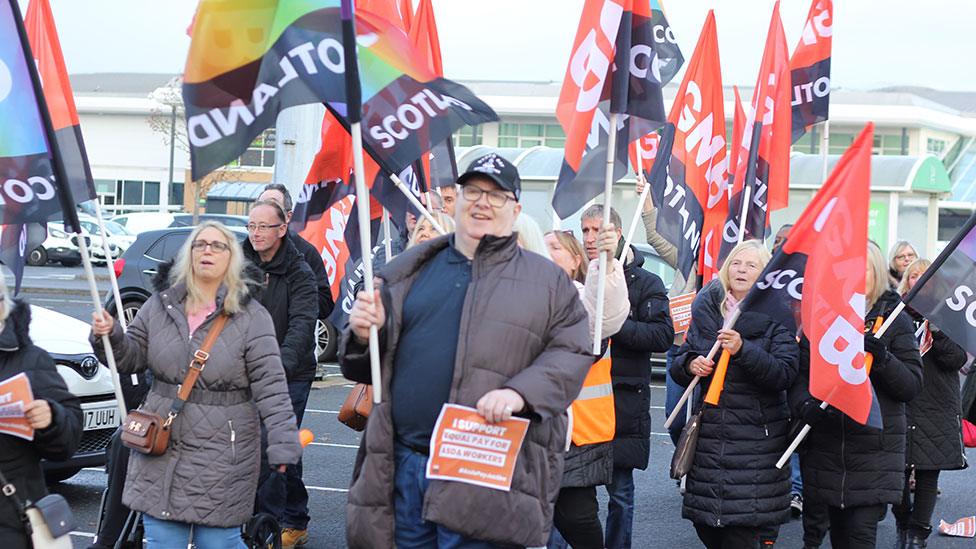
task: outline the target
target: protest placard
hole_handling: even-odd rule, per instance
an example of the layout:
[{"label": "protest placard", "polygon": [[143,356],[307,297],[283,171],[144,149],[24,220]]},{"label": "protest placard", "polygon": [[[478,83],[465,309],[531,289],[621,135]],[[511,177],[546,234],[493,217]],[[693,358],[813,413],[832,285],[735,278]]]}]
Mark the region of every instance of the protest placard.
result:
[{"label": "protest placard", "polygon": [[670,299],[670,311],[675,333],[683,333],[687,331],[691,321],[691,310],[692,304],[697,292],[693,292],[677,296]]},{"label": "protest placard", "polygon": [[29,379],[23,372],[0,382],[0,433],[14,436],[28,440],[33,440],[34,431],[27,420],[24,411],[27,405],[33,401],[33,397]]},{"label": "protest placard", "polygon": [[445,404],[438,419],[431,439],[430,454],[426,474],[427,478],[460,482],[506,491],[510,490],[516,462],[529,425],[529,420],[514,417],[504,422],[490,424],[473,408],[450,404]]}]

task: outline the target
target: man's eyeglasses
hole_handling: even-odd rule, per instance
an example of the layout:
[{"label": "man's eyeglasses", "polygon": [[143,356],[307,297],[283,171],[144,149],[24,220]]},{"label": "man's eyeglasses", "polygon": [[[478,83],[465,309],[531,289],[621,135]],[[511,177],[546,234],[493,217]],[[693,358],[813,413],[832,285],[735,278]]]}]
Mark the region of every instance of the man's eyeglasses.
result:
[{"label": "man's eyeglasses", "polygon": [[191,245],[192,250],[197,251],[203,251],[209,246],[213,252],[224,252],[230,249],[228,244],[218,241],[209,241],[198,239],[192,242]]},{"label": "man's eyeglasses", "polygon": [[275,229],[282,226],[282,223],[274,224],[270,224],[272,225],[262,223],[258,224],[252,223],[248,223],[246,226],[247,232],[254,233],[258,232],[262,233],[266,232],[271,229]]},{"label": "man's eyeglasses", "polygon": [[514,201],[516,199],[502,191],[494,190],[484,190],[478,187],[471,185],[466,185],[462,187],[462,195],[465,200],[472,202],[476,202],[480,199],[482,195],[487,195],[487,199],[490,206],[496,208],[501,208],[510,200]]}]

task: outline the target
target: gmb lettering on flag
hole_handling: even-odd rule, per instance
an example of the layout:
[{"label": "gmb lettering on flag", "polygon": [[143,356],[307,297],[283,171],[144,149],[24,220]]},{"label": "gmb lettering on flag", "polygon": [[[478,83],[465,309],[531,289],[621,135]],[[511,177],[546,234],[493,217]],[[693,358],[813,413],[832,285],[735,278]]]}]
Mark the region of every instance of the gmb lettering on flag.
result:
[{"label": "gmb lettering on flag", "polygon": [[790,66],[792,89],[792,144],[800,139],[812,125],[828,120],[830,88],[830,73],[832,38],[832,19],[833,11],[832,0],[813,0],[798,44],[790,60]]},{"label": "gmb lettering on flag", "polygon": [[740,310],[765,313],[791,330],[800,330],[810,340],[810,394],[838,409],[859,423],[878,426],[877,405],[865,365],[863,334],[865,307],[865,274],[871,152],[874,126],[869,123],[842,157],[827,180],[789,232],[786,241],[774,256],[740,306]]},{"label": "gmb lettering on flag", "polygon": [[[259,10],[242,1],[202,0],[194,18],[190,49],[184,74],[183,95],[187,111],[187,128],[191,151],[192,176],[195,180],[237,158],[261,131],[275,123],[278,112],[290,106],[323,101],[346,126],[345,62],[342,41],[339,0],[310,0],[306,2],[269,1]],[[497,120],[497,115],[468,89],[433,74],[417,56],[402,25],[365,10],[356,10],[357,53],[361,68],[363,145],[387,173],[397,173],[416,160],[435,143],[446,139],[459,127]]]},{"label": "gmb lettering on flag", "polygon": [[[580,209],[589,201],[603,192],[610,131],[616,132],[616,146],[613,152],[613,181],[626,175],[629,144],[661,127],[665,121],[662,88],[674,75],[684,60],[658,2],[626,0],[586,0],[557,104],[556,115],[566,135],[565,155],[551,203],[556,213],[562,220]],[[616,127],[610,128],[612,114],[618,114]]]}]

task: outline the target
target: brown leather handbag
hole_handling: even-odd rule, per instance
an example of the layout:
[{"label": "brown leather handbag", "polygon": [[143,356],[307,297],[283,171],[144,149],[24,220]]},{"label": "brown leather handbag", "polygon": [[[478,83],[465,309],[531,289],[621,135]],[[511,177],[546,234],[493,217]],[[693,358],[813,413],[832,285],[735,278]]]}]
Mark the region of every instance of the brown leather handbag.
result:
[{"label": "brown leather handbag", "polygon": [[350,392],[345,401],[340,408],[338,415],[338,420],[355,431],[362,431],[366,428],[367,421],[373,405],[371,385],[361,383],[357,383]]},{"label": "brown leather handbag", "polygon": [[210,350],[224,327],[228,317],[222,312],[214,322],[201,347],[195,352],[186,375],[180,386],[166,419],[155,413],[142,411],[137,409],[128,413],[122,425],[121,440],[125,446],[139,453],[154,456],[162,455],[168,447],[172,422],[180,413],[208,359]]}]

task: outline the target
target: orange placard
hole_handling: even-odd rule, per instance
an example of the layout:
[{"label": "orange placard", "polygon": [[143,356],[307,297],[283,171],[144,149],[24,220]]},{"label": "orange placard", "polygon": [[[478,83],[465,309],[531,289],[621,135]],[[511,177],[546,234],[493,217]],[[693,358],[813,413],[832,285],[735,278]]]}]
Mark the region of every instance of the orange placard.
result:
[{"label": "orange placard", "polygon": [[948,523],[944,520],[940,520],[939,531],[942,535],[971,538],[976,537],[976,516],[969,516],[958,520],[954,523]]},{"label": "orange placard", "polygon": [[0,434],[6,434],[33,441],[34,431],[25,417],[25,407],[33,401],[33,397],[29,379],[24,373],[20,373],[0,383]]},{"label": "orange placard", "polygon": [[506,491],[510,490],[516,462],[530,422],[521,418],[514,418],[500,423],[490,424],[473,408],[445,403],[439,416],[431,439],[430,454],[426,474],[427,478],[460,482]]},{"label": "orange placard", "polygon": [[692,304],[696,295],[696,291],[690,293],[676,296],[670,299],[670,312],[673,323],[675,333],[683,333],[687,331],[690,325],[691,319],[691,310]]}]

